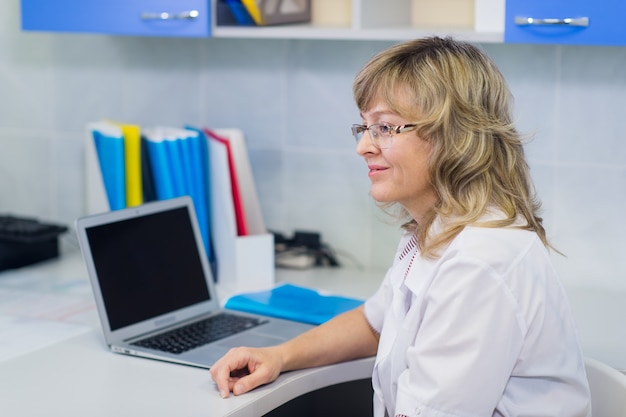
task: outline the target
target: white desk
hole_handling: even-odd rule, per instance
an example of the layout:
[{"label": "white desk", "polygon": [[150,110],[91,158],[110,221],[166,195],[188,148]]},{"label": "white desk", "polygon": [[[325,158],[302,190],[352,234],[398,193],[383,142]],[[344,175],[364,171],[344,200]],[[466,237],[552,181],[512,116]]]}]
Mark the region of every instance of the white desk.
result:
[{"label": "white desk", "polygon": [[[258,417],[295,398],[317,389],[346,382],[371,378],[373,358],[282,374],[277,381],[240,397],[220,398],[207,370],[111,353],[104,344],[81,256],[76,255],[0,274],[0,318],[4,318],[4,337],[22,328],[32,333],[23,344],[24,353],[16,353],[14,344],[3,338],[3,323],[0,319],[0,417],[99,416],[215,416]],[[347,283],[340,272],[333,269],[316,287],[335,292],[335,288],[344,289]],[[350,295],[365,297],[375,290],[374,280],[371,284],[354,287]],[[300,274],[304,285],[315,285],[313,270]]]},{"label": "white desk", "polygon": [[0,364],[0,415],[9,417],[130,416],[222,416],[257,417],[298,396],[325,386],[347,381],[370,378],[373,361],[369,359],[347,363],[332,367],[324,367],[284,374],[273,384],[268,385],[243,396],[221,399],[206,370],[110,353],[103,345],[101,335],[94,330],[54,345]]},{"label": "white desk", "polygon": [[[370,378],[373,359],[282,374],[276,382],[245,395],[224,400],[220,398],[206,370],[110,353],[104,345],[82,261],[78,254],[31,267],[0,274],[0,319],[5,317],[4,328],[9,332],[16,329],[17,323],[6,323],[6,317],[24,318],[28,329],[45,332],[40,339],[34,338],[24,353],[10,355],[3,359],[2,348],[12,348],[3,338],[3,324],[0,320],[0,416],[20,417],[123,416],[244,416],[257,417],[296,397],[319,388],[344,382]],[[622,318],[626,316],[626,294],[581,288],[568,288],[586,354],[620,369],[626,369],[626,334],[623,330]],[[366,297],[377,288],[382,276],[380,271],[364,272],[346,269],[315,269],[304,271],[277,270],[277,280],[358,297]],[[48,329],[50,323],[62,327]]]}]

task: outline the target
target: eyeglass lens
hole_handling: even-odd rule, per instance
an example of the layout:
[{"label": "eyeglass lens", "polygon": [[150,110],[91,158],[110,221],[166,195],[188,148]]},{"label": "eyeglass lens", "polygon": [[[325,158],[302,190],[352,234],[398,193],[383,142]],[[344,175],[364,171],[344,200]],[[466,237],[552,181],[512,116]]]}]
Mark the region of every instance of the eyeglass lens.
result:
[{"label": "eyeglass lens", "polygon": [[352,125],[352,132],[358,144],[365,134],[365,130],[369,132],[370,139],[373,145],[379,148],[383,148],[391,146],[392,135],[392,130],[394,129],[390,126],[385,124],[374,124],[369,126],[361,125]]}]

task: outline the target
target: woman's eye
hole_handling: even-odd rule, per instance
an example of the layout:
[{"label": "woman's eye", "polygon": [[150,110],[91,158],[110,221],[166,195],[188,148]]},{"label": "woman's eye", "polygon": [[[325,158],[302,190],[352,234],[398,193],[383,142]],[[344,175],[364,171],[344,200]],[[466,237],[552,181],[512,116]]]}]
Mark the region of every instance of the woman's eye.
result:
[{"label": "woman's eye", "polygon": [[379,126],[379,130],[382,135],[390,135],[392,130],[393,130],[391,126],[386,124],[382,124],[380,125]]}]

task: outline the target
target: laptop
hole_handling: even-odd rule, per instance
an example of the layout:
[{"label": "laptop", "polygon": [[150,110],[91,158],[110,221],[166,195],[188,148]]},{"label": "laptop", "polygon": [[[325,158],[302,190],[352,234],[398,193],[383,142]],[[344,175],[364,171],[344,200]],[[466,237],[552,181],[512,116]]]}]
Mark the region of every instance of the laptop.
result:
[{"label": "laptop", "polygon": [[106,344],[114,352],[194,366],[208,368],[232,347],[241,346],[258,347],[276,345],[314,327],[308,324],[223,309],[217,297],[212,273],[204,248],[191,198],[185,197],[147,203],[143,205],[79,218],[76,223],[79,244],[88,272]]}]

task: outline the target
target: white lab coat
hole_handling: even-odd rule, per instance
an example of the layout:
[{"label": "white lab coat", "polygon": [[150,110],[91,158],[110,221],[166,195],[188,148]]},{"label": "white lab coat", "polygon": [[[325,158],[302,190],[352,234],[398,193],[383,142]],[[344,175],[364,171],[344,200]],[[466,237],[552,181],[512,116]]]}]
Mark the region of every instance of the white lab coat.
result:
[{"label": "white lab coat", "polygon": [[365,314],[372,327],[381,334],[373,375],[375,417],[406,415],[423,417],[502,416],[591,416],[589,390],[579,343],[566,295],[545,248],[535,233],[511,228],[466,227],[445,250],[438,260],[428,260],[416,255],[412,236],[407,234],[402,238],[393,264],[376,294],[365,302]]}]

